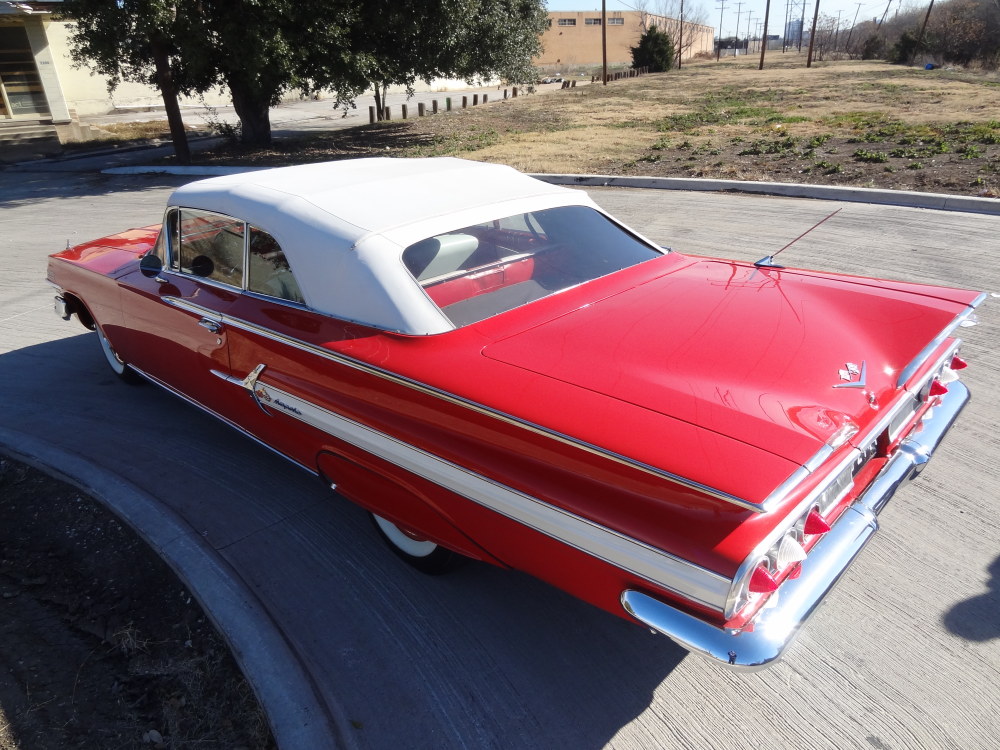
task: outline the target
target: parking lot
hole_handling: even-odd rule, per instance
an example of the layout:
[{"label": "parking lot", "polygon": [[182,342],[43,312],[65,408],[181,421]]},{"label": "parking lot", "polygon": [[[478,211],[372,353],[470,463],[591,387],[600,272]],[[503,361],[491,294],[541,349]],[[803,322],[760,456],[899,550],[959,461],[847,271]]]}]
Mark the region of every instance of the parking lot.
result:
[{"label": "parking lot", "polygon": [[[273,454],[155,387],[128,388],[108,372],[94,335],[55,316],[45,279],[45,255],[84,240],[159,221],[168,194],[184,177],[0,173],[0,442],[44,461],[71,455],[90,477],[114,477],[142,490],[178,523],[163,545],[169,554],[191,554],[233,577],[239,593],[298,662],[300,683],[269,687],[293,696],[306,693],[325,712],[331,745],[365,747],[674,748],[996,748],[1000,734],[1000,466],[999,299],[983,303],[978,327],[963,330],[972,400],[925,474],[898,494],[881,516],[882,530],[808,625],[782,664],[758,674],[733,674],[683,651],[672,643],[525,576],[473,563],[443,579],[420,576],[385,550],[362,512]],[[841,212],[782,253],[783,264],[1000,291],[1000,217],[847,203]],[[591,193],[600,204],[656,241],[684,252],[755,260],[782,247],[840,206],[827,201],[650,190],[598,189]],[[268,679],[268,665],[244,664],[259,685]],[[213,590],[195,591],[211,610]]]}]

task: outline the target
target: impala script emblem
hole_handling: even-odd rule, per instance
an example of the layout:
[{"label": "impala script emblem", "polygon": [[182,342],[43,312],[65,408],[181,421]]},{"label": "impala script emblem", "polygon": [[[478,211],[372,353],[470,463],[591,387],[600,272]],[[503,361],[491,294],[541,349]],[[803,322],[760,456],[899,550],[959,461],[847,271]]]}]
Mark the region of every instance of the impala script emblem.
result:
[{"label": "impala script emblem", "polygon": [[839,370],[839,375],[842,382],[833,385],[834,388],[864,388],[866,385],[866,361],[862,361],[860,368],[854,363],[845,363],[844,368]]}]

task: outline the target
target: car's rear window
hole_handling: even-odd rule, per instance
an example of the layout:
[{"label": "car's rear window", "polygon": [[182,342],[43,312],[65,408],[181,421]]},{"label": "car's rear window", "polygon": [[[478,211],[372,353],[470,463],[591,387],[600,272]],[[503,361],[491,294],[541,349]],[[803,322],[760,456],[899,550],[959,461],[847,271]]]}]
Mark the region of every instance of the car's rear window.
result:
[{"label": "car's rear window", "polygon": [[404,250],[403,261],[410,272],[455,326],[468,325],[585,282],[662,255],[662,251],[640,240],[597,211],[583,206],[568,206],[515,215],[446,232],[415,243]]}]

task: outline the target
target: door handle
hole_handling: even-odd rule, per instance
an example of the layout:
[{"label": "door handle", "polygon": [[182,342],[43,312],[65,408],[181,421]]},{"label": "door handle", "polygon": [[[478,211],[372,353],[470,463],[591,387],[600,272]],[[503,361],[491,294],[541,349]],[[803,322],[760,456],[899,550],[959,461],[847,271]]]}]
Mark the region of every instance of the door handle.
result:
[{"label": "door handle", "polygon": [[198,322],[198,325],[213,333],[217,333],[221,331],[223,327],[222,323],[203,316]]}]

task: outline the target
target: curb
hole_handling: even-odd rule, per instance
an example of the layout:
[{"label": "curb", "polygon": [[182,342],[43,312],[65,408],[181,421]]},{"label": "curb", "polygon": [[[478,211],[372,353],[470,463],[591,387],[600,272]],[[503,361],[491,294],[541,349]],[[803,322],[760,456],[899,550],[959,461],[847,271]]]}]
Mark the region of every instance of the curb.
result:
[{"label": "curb", "polygon": [[26,434],[0,427],[0,452],[75,486],[104,505],[130,526],[174,571],[205,611],[227,643],[266,713],[276,742],[279,748],[340,748],[354,746],[346,740],[340,728],[347,726],[345,717],[332,715],[331,707],[320,700],[313,683],[299,657],[254,594],[242,581],[234,569],[182,519],[164,507],[157,499],[136,486],[74,454]]},{"label": "curb", "polygon": [[535,178],[551,184],[588,187],[608,187],[720,192],[733,192],[863,203],[1000,215],[1000,199],[911,191],[898,191],[868,188],[804,184],[687,178],[631,177],[563,174],[530,174]]},{"label": "curb", "polygon": [[[679,190],[697,192],[730,192],[908,207],[994,215],[1000,215],[1000,199],[911,191],[899,191],[869,188],[791,183],[761,182],[691,178],[625,177],[594,175],[528,173],[530,176],[550,184],[580,187],[610,187],[640,189]],[[195,176],[218,176],[260,170],[264,167],[184,166],[125,166],[103,169],[100,173],[114,175],[165,174]]]},{"label": "curb", "polygon": [[102,169],[101,174],[117,175],[162,174],[200,176],[217,176],[235,174],[262,170],[266,167],[237,167],[215,166],[121,166]]}]

